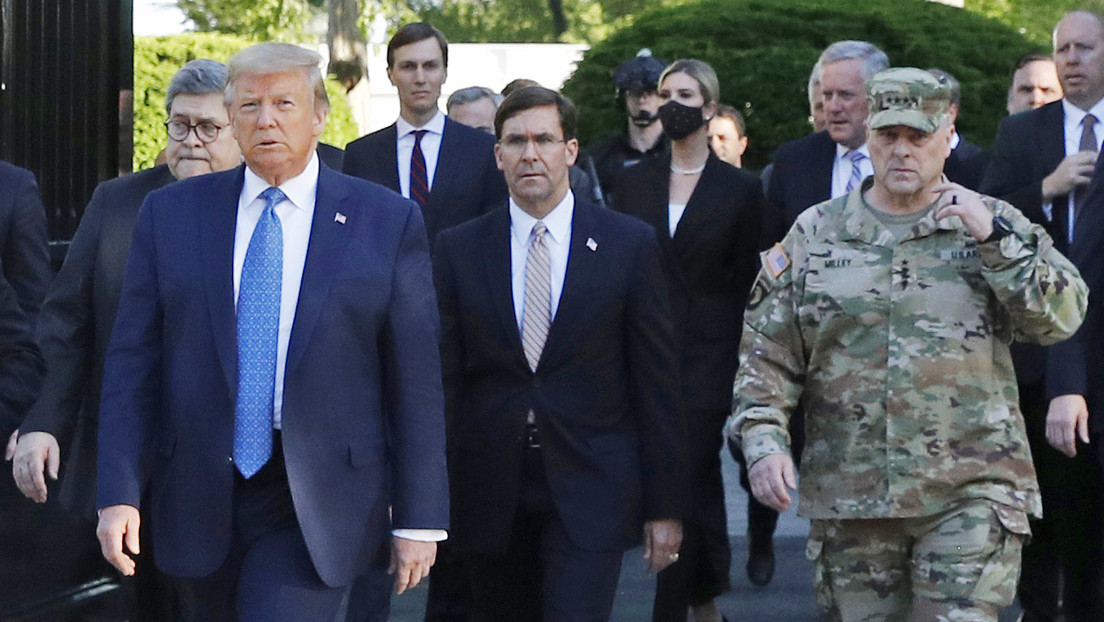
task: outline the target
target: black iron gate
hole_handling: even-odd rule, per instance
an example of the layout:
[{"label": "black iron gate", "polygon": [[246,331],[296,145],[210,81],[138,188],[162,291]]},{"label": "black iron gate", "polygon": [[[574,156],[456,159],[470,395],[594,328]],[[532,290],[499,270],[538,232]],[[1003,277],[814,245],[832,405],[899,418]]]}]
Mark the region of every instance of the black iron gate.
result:
[{"label": "black iron gate", "polygon": [[70,239],[95,185],[129,168],[130,146],[129,123],[120,123],[121,118],[130,119],[129,97],[133,71],[132,0],[0,0],[0,158],[32,170],[37,176],[50,227],[51,239]]}]

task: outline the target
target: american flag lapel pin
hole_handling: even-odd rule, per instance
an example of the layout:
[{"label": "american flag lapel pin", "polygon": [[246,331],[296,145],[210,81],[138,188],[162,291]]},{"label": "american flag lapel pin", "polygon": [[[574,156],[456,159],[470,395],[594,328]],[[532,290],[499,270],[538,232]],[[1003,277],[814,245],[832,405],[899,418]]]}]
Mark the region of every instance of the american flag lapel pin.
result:
[{"label": "american flag lapel pin", "polygon": [[342,212],[337,212],[334,217],[334,221],[342,225],[346,223],[347,218]]}]

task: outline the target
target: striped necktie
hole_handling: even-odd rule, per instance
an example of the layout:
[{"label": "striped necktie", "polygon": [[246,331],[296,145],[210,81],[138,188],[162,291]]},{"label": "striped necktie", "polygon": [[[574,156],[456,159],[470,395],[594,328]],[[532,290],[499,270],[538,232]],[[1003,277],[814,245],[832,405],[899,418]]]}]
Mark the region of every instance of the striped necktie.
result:
[{"label": "striped necktie", "polygon": [[850,159],[852,167],[850,176],[846,185],[845,192],[850,193],[860,185],[864,177],[859,164],[867,157],[861,151],[855,149],[849,151],[845,154],[845,158]]},{"label": "striped necktie", "polygon": [[412,132],[415,138],[415,142],[411,158],[409,192],[410,198],[414,200],[423,208],[427,203],[429,195],[428,177],[425,158],[420,143],[427,130],[417,130]]},{"label": "striped necktie", "polygon": [[551,288],[550,257],[545,238],[547,231],[546,225],[541,221],[537,221],[531,232],[529,249],[526,264],[522,338],[525,356],[532,371],[536,371],[550,327]]},{"label": "striped necktie", "polygon": [[241,273],[237,308],[238,376],[233,453],[236,466],[245,478],[251,477],[267,463],[271,455],[274,396],[282,281],[283,238],[281,221],[274,208],[287,197],[278,188],[270,187],[260,195],[265,201],[265,206],[248,245]]}]

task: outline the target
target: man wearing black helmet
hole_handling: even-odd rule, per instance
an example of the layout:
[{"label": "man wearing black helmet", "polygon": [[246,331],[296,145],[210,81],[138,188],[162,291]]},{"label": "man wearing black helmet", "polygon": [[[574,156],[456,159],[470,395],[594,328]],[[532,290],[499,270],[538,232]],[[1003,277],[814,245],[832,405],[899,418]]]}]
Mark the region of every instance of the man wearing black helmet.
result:
[{"label": "man wearing black helmet", "polygon": [[586,155],[591,158],[598,174],[599,182],[608,202],[617,178],[624,169],[641,161],[667,153],[670,149],[667,140],[663,138],[662,126],[657,116],[659,100],[656,90],[656,82],[667,64],[652,55],[650,50],[642,49],[636,56],[618,67],[614,75],[614,83],[617,89],[618,99],[623,102],[627,119],[627,133],[601,141],[589,149]]}]

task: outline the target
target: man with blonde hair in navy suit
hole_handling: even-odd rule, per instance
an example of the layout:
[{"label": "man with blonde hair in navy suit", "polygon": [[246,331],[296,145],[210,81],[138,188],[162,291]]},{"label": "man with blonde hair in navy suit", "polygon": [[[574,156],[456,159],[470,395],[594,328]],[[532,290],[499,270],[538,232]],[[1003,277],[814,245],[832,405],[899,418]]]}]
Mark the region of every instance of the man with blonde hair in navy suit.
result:
[{"label": "man with blonde hair in navy suit", "polygon": [[[231,57],[226,95],[232,128],[246,165],[173,184],[148,195],[137,222],[116,322],[106,360],[100,428],[98,533],[105,558],[125,574],[131,573],[139,523],[151,519],[158,566],[174,578],[187,620],[325,620],[334,618],[349,584],[372,564],[390,564],[400,593],[427,575],[448,523],[437,315],[424,227],[417,207],[389,191],[319,165],[315,150],[329,111],[316,53],[287,44],[264,42]],[[152,488],[150,507],[139,510],[139,499],[147,481]]]}]

